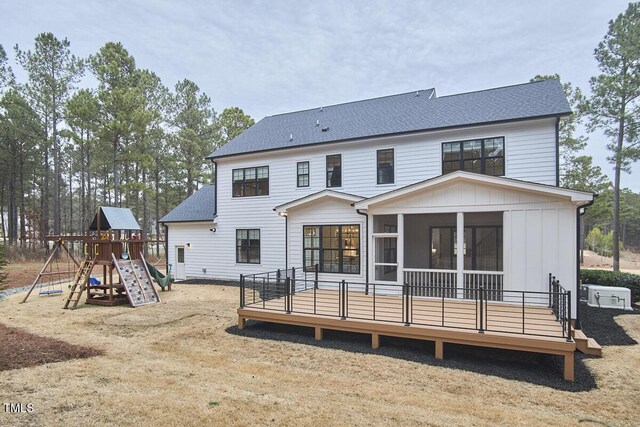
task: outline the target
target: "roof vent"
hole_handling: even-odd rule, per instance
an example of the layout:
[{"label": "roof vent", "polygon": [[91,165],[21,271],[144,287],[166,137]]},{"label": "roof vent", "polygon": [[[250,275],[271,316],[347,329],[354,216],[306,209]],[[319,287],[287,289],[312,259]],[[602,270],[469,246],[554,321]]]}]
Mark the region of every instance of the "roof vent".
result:
[{"label": "roof vent", "polygon": [[316,121],[316,126],[319,126],[320,122],[319,124],[319,120]]},{"label": "roof vent", "polygon": [[293,135],[291,132],[289,140],[292,141],[293,141]]},{"label": "roof vent", "polygon": [[327,132],[329,129],[328,125],[327,127],[323,127],[321,130],[323,131],[321,132]]},{"label": "roof vent", "polygon": [[323,107],[321,106],[319,110],[319,112],[323,112]]},{"label": "roof vent", "polygon": [[417,90],[415,96],[418,97],[420,96],[419,90],[418,92]]}]

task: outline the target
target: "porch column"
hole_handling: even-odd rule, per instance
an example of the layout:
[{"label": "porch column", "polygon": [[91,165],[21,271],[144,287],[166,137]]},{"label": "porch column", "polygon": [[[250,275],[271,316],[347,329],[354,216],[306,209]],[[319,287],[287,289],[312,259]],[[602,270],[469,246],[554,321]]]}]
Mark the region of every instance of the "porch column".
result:
[{"label": "porch column", "polygon": [[403,273],[404,265],[404,214],[398,214],[397,219],[397,282],[401,287],[404,283],[404,271]]},{"label": "porch column", "polygon": [[464,212],[458,212],[457,215],[457,228],[456,226],[457,234],[456,244],[457,248],[456,264],[457,276],[457,292],[458,298],[462,298],[463,294],[464,279],[463,275],[464,265]]}]

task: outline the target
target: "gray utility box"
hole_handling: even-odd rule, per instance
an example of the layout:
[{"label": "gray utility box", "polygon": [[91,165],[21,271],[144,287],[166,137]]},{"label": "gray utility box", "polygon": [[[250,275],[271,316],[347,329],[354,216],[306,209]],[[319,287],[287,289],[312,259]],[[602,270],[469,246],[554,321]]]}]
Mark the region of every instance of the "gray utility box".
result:
[{"label": "gray utility box", "polygon": [[604,286],[593,284],[583,284],[581,287],[581,296],[583,300],[586,300],[588,305],[592,307],[609,308],[632,310],[631,303],[631,293],[629,288]]}]

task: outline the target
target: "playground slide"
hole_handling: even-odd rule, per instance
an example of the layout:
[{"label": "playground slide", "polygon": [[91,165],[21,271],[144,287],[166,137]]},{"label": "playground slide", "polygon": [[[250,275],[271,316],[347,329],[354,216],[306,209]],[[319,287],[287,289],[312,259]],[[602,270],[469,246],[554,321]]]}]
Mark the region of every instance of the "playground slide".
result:
[{"label": "playground slide", "polygon": [[168,286],[170,290],[170,286],[173,280],[169,274],[166,276],[163,274],[152,265],[144,261],[150,274],[159,286],[164,290],[165,290]]},{"label": "playground slide", "polygon": [[145,264],[144,259],[140,260],[120,259],[118,261],[112,253],[112,257],[127,293],[128,299],[133,307],[151,304],[158,303],[160,300]]}]

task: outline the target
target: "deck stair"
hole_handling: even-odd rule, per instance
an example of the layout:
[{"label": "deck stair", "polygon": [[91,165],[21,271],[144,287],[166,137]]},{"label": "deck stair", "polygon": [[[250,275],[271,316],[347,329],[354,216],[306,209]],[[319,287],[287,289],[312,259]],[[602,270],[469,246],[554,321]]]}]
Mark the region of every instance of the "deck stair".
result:
[{"label": "deck stair", "polygon": [[602,357],[602,347],[592,338],[587,337],[582,330],[577,330],[573,329],[573,337],[576,344],[576,349],[580,351],[585,354],[592,355],[599,357]]},{"label": "deck stair", "polygon": [[70,292],[65,301],[63,309],[74,309],[76,308],[89,280],[91,273],[96,262],[96,256],[92,257],[87,257],[81,264],[77,271],[71,286],[70,288]]}]

